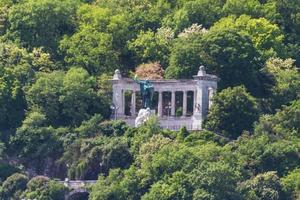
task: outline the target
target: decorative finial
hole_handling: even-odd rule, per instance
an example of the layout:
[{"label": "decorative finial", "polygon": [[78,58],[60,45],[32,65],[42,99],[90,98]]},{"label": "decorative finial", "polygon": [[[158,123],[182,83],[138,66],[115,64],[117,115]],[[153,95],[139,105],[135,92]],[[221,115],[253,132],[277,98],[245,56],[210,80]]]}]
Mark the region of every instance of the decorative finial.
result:
[{"label": "decorative finial", "polygon": [[116,69],[113,77],[114,80],[118,80],[122,78],[121,74],[119,69]]},{"label": "decorative finial", "polygon": [[199,68],[198,74],[196,75],[201,76],[205,76],[206,75],[206,71],[204,66],[202,64]]}]

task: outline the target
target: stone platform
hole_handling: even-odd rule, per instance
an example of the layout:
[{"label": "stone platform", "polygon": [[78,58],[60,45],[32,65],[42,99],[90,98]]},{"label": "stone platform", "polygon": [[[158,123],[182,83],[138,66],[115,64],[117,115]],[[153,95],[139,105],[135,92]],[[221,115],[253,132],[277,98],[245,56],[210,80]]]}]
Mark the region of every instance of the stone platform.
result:
[{"label": "stone platform", "polygon": [[[182,127],[186,127],[188,131],[189,130],[201,130],[201,121],[197,121],[199,123],[195,123],[196,121],[193,116],[189,116],[191,117],[159,117],[160,126],[165,129],[176,131],[180,130]],[[130,126],[135,126],[135,117],[127,116],[123,118],[118,118],[124,121]]]}]

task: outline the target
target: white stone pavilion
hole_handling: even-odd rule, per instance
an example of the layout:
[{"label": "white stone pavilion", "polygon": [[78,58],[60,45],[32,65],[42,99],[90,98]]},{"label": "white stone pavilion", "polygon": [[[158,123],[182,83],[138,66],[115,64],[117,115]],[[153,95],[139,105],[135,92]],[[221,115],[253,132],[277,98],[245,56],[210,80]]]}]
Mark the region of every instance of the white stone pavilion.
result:
[{"label": "white stone pavilion", "polygon": [[[179,130],[180,128],[185,126],[189,130],[200,130],[203,121],[207,115],[208,110],[211,106],[212,102],[211,100],[217,89],[217,83],[219,79],[216,75],[206,74],[205,68],[201,65],[197,75],[193,76],[193,79],[187,79],[175,80],[171,79],[165,80],[150,80],[150,81],[154,87],[155,93],[153,100],[153,107],[162,127],[172,130]],[[125,121],[129,126],[134,126],[137,114],[141,107],[140,91],[140,86],[131,79],[122,77],[120,71],[116,70],[112,80],[113,92],[113,118]]]}]

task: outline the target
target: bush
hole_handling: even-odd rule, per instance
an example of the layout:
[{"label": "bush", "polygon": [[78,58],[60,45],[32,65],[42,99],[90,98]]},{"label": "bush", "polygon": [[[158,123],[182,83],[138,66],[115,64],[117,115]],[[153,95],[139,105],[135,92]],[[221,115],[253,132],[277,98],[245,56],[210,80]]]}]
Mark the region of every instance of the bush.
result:
[{"label": "bush", "polygon": [[25,198],[30,199],[47,199],[60,200],[64,200],[65,195],[68,190],[64,185],[57,182],[49,179],[48,177],[42,176],[38,176],[33,178],[29,181],[27,185],[27,189],[24,194]]},{"label": "bush", "polygon": [[20,199],[20,197],[22,193],[26,188],[26,185],[28,181],[28,177],[26,175],[18,173],[15,173],[9,177],[3,182],[1,190],[1,195],[2,199]]},{"label": "bush", "polygon": [[209,112],[207,119],[204,123],[204,128],[213,131],[220,133],[230,138],[236,138],[241,135],[244,130],[252,130],[253,123],[258,119],[259,114],[257,104],[254,97],[249,94],[243,86],[237,86],[239,87],[229,88],[225,89],[216,95],[213,99],[213,104]]}]

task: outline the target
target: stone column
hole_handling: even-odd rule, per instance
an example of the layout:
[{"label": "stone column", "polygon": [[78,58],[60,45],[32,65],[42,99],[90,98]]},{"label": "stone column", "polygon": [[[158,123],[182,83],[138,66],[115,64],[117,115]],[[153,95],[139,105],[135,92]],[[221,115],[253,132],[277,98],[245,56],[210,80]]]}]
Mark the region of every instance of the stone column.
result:
[{"label": "stone column", "polygon": [[175,117],[173,116],[175,116],[175,110],[176,106],[175,103],[176,105],[175,100],[175,93],[176,95],[175,91],[172,91],[171,98],[171,116]]},{"label": "stone column", "polygon": [[115,106],[115,110],[113,110],[114,113],[113,114],[115,119],[117,119],[119,115],[120,116],[122,115],[121,111],[122,103],[122,90],[121,90],[119,85],[118,84],[114,84],[116,85],[113,85],[113,105]]},{"label": "stone column", "polygon": [[201,84],[198,89],[197,92],[197,103],[200,109],[199,111],[199,115],[200,113],[202,117],[203,114],[203,110],[204,106],[203,108],[204,105],[203,96],[205,93],[205,92],[202,87],[202,84]]},{"label": "stone column", "polygon": [[193,93],[194,102],[193,103],[193,113],[194,115],[197,111],[197,107],[196,109],[197,103],[197,90],[194,90]]},{"label": "stone column", "polygon": [[116,116],[115,117],[114,115],[115,119],[119,119],[118,118],[123,116],[122,109],[123,102],[122,101],[122,96],[123,92],[120,85],[116,85],[115,90],[113,92],[114,98],[113,96],[114,100],[114,105],[116,108],[115,112]]},{"label": "stone column", "polygon": [[122,92],[122,102],[121,106],[122,104],[121,109],[121,113],[123,117],[125,114],[125,94],[126,90],[123,89]]},{"label": "stone column", "polygon": [[159,95],[158,96],[158,117],[162,117],[162,103],[163,99],[162,96],[162,92],[160,91],[158,91]]},{"label": "stone column", "polygon": [[214,94],[214,89],[211,87],[209,87],[208,90],[208,102],[209,100],[208,105],[208,109],[210,109],[212,105],[213,102],[212,101]]},{"label": "stone column", "polygon": [[136,91],[133,90],[132,92],[131,101],[131,116],[135,116],[136,114]]},{"label": "stone column", "polygon": [[209,89],[206,85],[204,88],[203,86],[202,93],[202,116],[205,117],[207,116],[209,108]]},{"label": "stone column", "polygon": [[186,116],[187,112],[187,91],[183,91],[183,115],[181,116]]},{"label": "stone column", "polygon": [[114,114],[114,118],[117,119],[122,116],[124,115],[123,102],[123,90],[122,90],[124,85],[123,83],[121,74],[119,70],[115,70],[115,73],[112,80],[113,88],[113,103],[115,107]]}]

